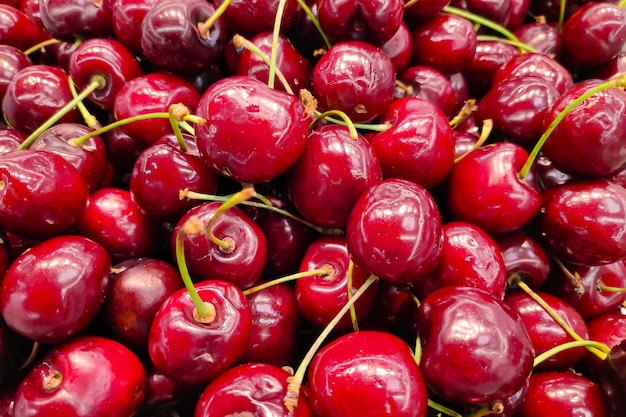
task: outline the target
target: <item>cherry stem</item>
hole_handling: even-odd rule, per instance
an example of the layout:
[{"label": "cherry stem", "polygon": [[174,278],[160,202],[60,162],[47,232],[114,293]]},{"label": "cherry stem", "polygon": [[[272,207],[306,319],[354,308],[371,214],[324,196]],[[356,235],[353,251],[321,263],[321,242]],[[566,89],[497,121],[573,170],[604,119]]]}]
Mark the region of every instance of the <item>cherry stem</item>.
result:
[{"label": "cherry stem", "polygon": [[[387,131],[391,127],[391,123],[385,122],[386,123],[375,124],[353,123],[352,122],[352,126],[357,129],[367,130],[381,132]],[[345,121],[324,115],[324,119],[335,124],[341,125],[350,128],[350,127]],[[316,110],[315,112],[316,116],[322,115],[322,113]],[[328,112],[336,112],[340,110],[332,110]]]},{"label": "cherry stem", "polygon": [[[99,122],[96,117],[91,114],[85,105],[82,101],[77,103],[77,107],[81,114],[84,120],[86,125],[92,129],[98,129],[102,127],[102,126]],[[74,99],[78,96],[75,84],[70,76],[69,88]]]},{"label": "cherry stem", "polygon": [[334,115],[339,117],[343,120],[344,124],[343,125],[347,127],[350,133],[350,137],[354,140],[358,140],[358,133],[353,122],[346,113],[340,110],[329,110],[322,113],[318,111],[315,111],[316,117],[312,120],[310,124],[310,128],[312,128],[316,122],[322,119],[325,119],[329,116]]},{"label": "cherry stem", "polygon": [[[352,260],[350,260],[348,265],[347,276],[347,300],[350,301],[352,297],[353,285],[353,278],[354,264]],[[354,304],[350,306],[349,311],[353,329],[355,332],[359,332],[359,327],[358,320],[356,314],[355,306]]]},{"label": "cherry stem", "polygon": [[568,279],[574,288],[574,292],[577,297],[581,297],[585,293],[585,289],[581,282],[579,273],[573,273],[564,265],[562,261],[554,257],[552,258],[555,263]]},{"label": "cherry stem", "polygon": [[296,273],[259,284],[246,290],[242,291],[245,296],[247,296],[263,290],[283,283],[292,281],[307,277],[318,276],[326,276],[329,272],[329,268],[319,268],[315,269]]},{"label": "cherry stem", "polygon": [[[45,131],[51,127],[76,106],[81,101],[94,91],[105,86],[106,82],[104,77],[100,75],[94,75],[89,84],[84,90],[60,109],[51,117],[47,120],[28,136],[17,149],[20,150],[29,148],[36,139]],[[69,80],[70,84],[72,81],[70,78]]]},{"label": "cherry stem", "polygon": [[602,91],[612,87],[618,87],[622,88],[626,87],[626,75],[624,75],[614,80],[608,81],[590,89],[566,106],[555,118],[544,132],[535,145],[521,170],[518,175],[522,181],[528,174],[542,147],[552,133],[559,124],[572,110],[590,97]]},{"label": "cherry stem", "polygon": [[[416,341],[414,351],[414,358],[415,362],[419,365],[421,361],[422,355],[422,350],[421,343],[419,335],[419,330],[416,336]],[[421,302],[413,292],[407,287],[401,287],[404,292],[413,300],[417,308],[419,309]]]},{"label": "cherry stem", "polygon": [[[339,236],[344,234],[343,229],[335,228],[324,228],[314,224],[306,220],[296,216],[286,210],[273,206],[261,203],[250,201],[244,201],[240,204],[253,207],[266,209],[282,215],[303,224],[321,234]],[[181,199],[187,198],[208,201],[218,201],[223,202],[227,201],[229,197],[219,196],[199,193],[186,189],[178,191]]]},{"label": "cherry stem", "polygon": [[35,358],[36,358],[41,346],[39,342],[34,342],[30,354],[18,370],[21,371],[27,369],[34,362]]},{"label": "cherry stem", "polygon": [[410,85],[403,82],[397,79],[395,81],[395,85],[400,88],[403,92],[404,97],[409,97],[413,95],[414,93],[414,88]]},{"label": "cherry stem", "polygon": [[504,406],[501,401],[497,400],[487,406],[479,409],[465,416],[466,417],[483,417],[496,414],[496,415],[504,413]]},{"label": "cherry stem", "polygon": [[206,227],[208,238],[222,250],[227,251],[231,248],[232,243],[222,239],[217,238],[212,231],[214,225],[219,216],[231,208],[244,201],[248,200],[257,195],[253,187],[246,187],[233,195],[227,200],[220,205],[209,221]]},{"label": "cherry stem", "polygon": [[268,87],[273,89],[275,84],[275,80],[276,68],[277,64],[278,40],[280,33],[280,29],[284,12],[284,9],[286,4],[286,0],[279,0],[273,29],[270,61],[268,83]]},{"label": "cherry stem", "polygon": [[171,105],[168,110],[170,124],[174,133],[176,137],[181,151],[187,153],[187,145],[182,135],[180,127],[180,121],[184,120],[184,117],[190,114],[189,109],[185,106],[179,103]]},{"label": "cherry stem", "polygon": [[[517,280],[516,284],[521,289],[543,308],[563,329],[572,338],[577,341],[583,341],[582,337],[577,334],[558,314],[547,302],[530,288],[527,284],[520,280]],[[592,346],[588,346],[587,349],[602,360],[606,359],[606,354],[600,350]]]},{"label": "cherry stem", "polygon": [[610,286],[606,285],[600,280],[597,285],[596,287],[599,291],[603,292],[618,293],[622,293],[626,292],[626,288]]},{"label": "cherry stem", "polygon": [[462,415],[447,407],[434,401],[429,398],[428,401],[428,407],[447,415],[451,417],[463,417]]},{"label": "cherry stem", "polygon": [[622,0],[624,1],[621,1],[618,5],[619,8],[623,8],[626,7],[626,0]]},{"label": "cherry stem", "polygon": [[198,28],[200,36],[204,39],[207,39],[209,34],[210,30],[215,23],[224,13],[231,2],[231,0],[225,0],[215,11],[212,16],[210,16],[206,21],[198,23]]},{"label": "cherry stem", "polygon": [[284,404],[289,412],[293,412],[297,406],[298,402],[299,391],[301,386],[307,369],[314,356],[335,327],[353,305],[378,278],[371,274],[361,287],[357,290],[353,296],[341,309],[323,330],[308,350],[293,376],[288,377],[288,383],[287,392],[284,399]]},{"label": "cherry stem", "polygon": [[306,3],[305,0],[297,0],[298,4],[302,10],[306,13],[322,38],[327,48],[330,49],[332,44],[322,29],[318,19],[316,15],[312,11]]},{"label": "cherry stem", "polygon": [[559,16],[556,28],[557,31],[560,32],[564,23],[565,19],[565,12],[567,0],[560,0],[559,15]]},{"label": "cherry stem", "polygon": [[499,37],[486,35],[478,35],[477,38],[478,41],[495,41],[504,43],[509,44],[527,52],[536,53],[537,51],[535,48],[520,41],[516,41],[511,39],[504,39]]},{"label": "cherry stem", "polygon": [[409,0],[404,4],[404,8],[406,9],[416,4],[420,0]]},{"label": "cherry stem", "polygon": [[475,99],[469,99],[464,102],[463,106],[457,115],[452,118],[449,123],[452,128],[455,129],[469,117],[477,108]]},{"label": "cherry stem", "polygon": [[462,9],[447,5],[441,10],[447,13],[459,16],[476,23],[478,23],[491,29],[499,33],[508,39],[518,43],[522,42],[510,31],[501,25],[494,22],[481,16],[467,11]]},{"label": "cherry stem", "polygon": [[607,345],[600,342],[589,340],[581,340],[579,341],[573,341],[564,343],[554,347],[546,351],[541,354],[536,356],[534,360],[533,367],[537,366],[546,360],[561,352],[571,349],[581,347],[591,347],[596,348],[600,351],[606,354],[610,353],[610,349]]},{"label": "cherry stem", "polygon": [[51,38],[36,44],[25,50],[24,53],[27,56],[47,46],[53,45],[61,42],[57,39]]},{"label": "cherry stem", "polygon": [[[189,123],[185,120],[181,120],[183,121],[179,121],[179,126],[184,129],[187,133],[195,137],[195,130],[193,126],[189,125]],[[200,124],[202,124],[206,122],[205,120],[202,120],[201,123],[197,123]]]},{"label": "cherry stem", "polygon": [[464,158],[470,153],[475,150],[481,147],[486,141],[490,135],[493,127],[493,123],[492,119],[487,119],[483,121],[481,133],[476,143],[467,151],[463,154],[456,158],[455,158],[454,162],[455,164]]}]

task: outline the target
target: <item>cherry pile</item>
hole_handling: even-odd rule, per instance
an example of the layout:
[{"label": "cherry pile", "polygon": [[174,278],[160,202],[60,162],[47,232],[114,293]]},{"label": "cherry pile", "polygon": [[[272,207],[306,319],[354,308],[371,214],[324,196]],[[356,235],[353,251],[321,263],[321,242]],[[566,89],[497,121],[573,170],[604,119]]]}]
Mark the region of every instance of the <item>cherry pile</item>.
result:
[{"label": "cherry pile", "polygon": [[545,417],[552,416],[620,417],[626,415],[626,1],[451,0],[0,0],[0,367],[0,416],[391,417],[459,416]]}]

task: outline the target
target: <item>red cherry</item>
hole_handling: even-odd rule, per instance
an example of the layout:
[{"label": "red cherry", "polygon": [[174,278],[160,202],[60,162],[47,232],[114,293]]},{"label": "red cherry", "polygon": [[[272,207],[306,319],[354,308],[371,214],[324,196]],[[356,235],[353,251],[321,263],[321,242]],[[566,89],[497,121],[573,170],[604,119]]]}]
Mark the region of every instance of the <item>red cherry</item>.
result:
[{"label": "red cherry", "polygon": [[28,135],[23,132],[15,129],[0,129],[0,156],[10,152],[17,150],[21,143],[26,139]]},{"label": "red cherry", "polygon": [[[422,66],[410,66],[397,75],[398,80],[411,87],[414,93],[409,96],[423,99],[434,104],[448,117],[452,115],[457,105],[457,98],[450,79],[446,76],[432,67]],[[407,94],[403,91],[398,97],[403,97]]]},{"label": "red cherry", "polygon": [[107,38],[112,34],[111,11],[111,0],[104,0],[96,2],[89,0],[40,0],[40,7],[41,19],[45,28],[50,35],[56,39],[73,42],[76,37],[89,38]]},{"label": "red cherry", "polygon": [[[598,315],[598,316],[587,321],[587,325],[589,333],[589,340],[593,340],[604,344],[610,348],[614,348],[626,339],[626,316],[620,312],[615,311]],[[588,352],[585,361],[587,366],[592,373],[592,375],[599,376],[602,374],[603,361],[595,355]]]},{"label": "red cherry", "polygon": [[518,27],[514,32],[518,39],[525,44],[533,48],[538,52],[553,57],[559,57],[562,49],[562,39],[561,32],[556,29],[555,25],[538,22],[530,22]]},{"label": "red cherry", "polygon": [[141,31],[143,19],[147,13],[157,2],[157,0],[112,0],[112,14],[111,18],[113,31],[116,39],[122,43],[131,51],[136,54],[142,53],[141,44]]},{"label": "red cherry", "polygon": [[410,61],[412,49],[412,40],[410,31],[406,23],[402,22],[402,23],[394,35],[387,41],[379,46],[379,47],[391,60],[395,70],[398,73],[407,67]]},{"label": "red cherry", "polygon": [[24,50],[36,44],[42,40],[43,36],[40,27],[30,18],[16,7],[5,4],[0,4],[0,21],[3,23],[0,26],[0,44],[14,47],[20,50]]},{"label": "red cherry", "polygon": [[542,245],[533,237],[521,229],[502,234],[494,235],[493,237],[502,253],[503,258],[506,269],[506,276],[510,277],[515,274],[532,288],[538,288],[542,286],[548,278],[550,270],[550,260]]},{"label": "red cherry", "polygon": [[512,6],[512,0],[452,0],[450,4],[453,6],[461,8],[466,10],[502,25],[507,26]]},{"label": "red cherry", "polygon": [[493,76],[499,67],[507,62],[519,54],[519,49],[514,46],[504,42],[496,41],[479,41],[476,45],[476,50],[472,61],[463,69],[463,73],[468,81],[472,95],[480,97],[489,91],[491,85]]},{"label": "red cherry", "polygon": [[624,401],[626,390],[626,375],[624,361],[626,353],[626,342],[622,341],[615,345],[611,350],[606,360],[602,361],[602,369],[599,375],[599,383],[605,398],[609,403],[609,407],[613,410],[615,416],[623,415],[626,410],[626,401]]},{"label": "red cherry", "polygon": [[9,45],[0,45],[0,100],[3,99],[9,84],[15,75],[21,70],[33,64],[30,59],[19,49]]},{"label": "red cherry", "polygon": [[543,78],[556,88],[562,94],[573,85],[572,75],[565,67],[553,58],[545,54],[539,53],[527,53],[518,55],[499,67],[493,75],[492,86],[496,85],[507,78],[518,77],[524,75],[534,75]]},{"label": "red cherry", "polygon": [[[246,0],[231,0],[226,8],[223,18],[232,33],[238,33],[248,38],[251,38],[262,32],[272,32],[279,2],[279,0],[257,0],[253,2]],[[292,27],[299,13],[299,8],[296,0],[288,0],[285,2],[281,24],[281,29],[286,30]],[[216,8],[220,7],[227,0],[217,0],[213,3]]]}]

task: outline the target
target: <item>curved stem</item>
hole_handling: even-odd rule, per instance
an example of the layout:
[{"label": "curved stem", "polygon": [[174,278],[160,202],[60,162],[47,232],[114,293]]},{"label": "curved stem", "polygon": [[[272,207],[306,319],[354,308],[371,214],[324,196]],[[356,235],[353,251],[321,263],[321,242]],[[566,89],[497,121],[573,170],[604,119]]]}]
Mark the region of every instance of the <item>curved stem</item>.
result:
[{"label": "curved stem", "polygon": [[475,150],[481,147],[486,141],[491,133],[493,127],[493,123],[492,119],[487,119],[483,121],[483,125],[480,136],[474,146],[463,154],[456,158],[455,158],[454,162],[455,164],[464,158],[470,153]]},{"label": "curved stem", "polygon": [[316,28],[318,32],[322,38],[327,48],[330,49],[332,45],[329,39],[326,35],[322,29],[318,19],[306,3],[305,0],[297,0],[298,4],[311,20],[311,21]]},{"label": "curved stem", "polygon": [[441,10],[444,12],[462,17],[473,22],[478,23],[495,31],[514,42],[521,43],[519,39],[510,31],[503,26],[481,16],[467,11],[462,9],[447,5]]},{"label": "curved stem", "polygon": [[312,120],[310,124],[311,129],[315,123],[321,119],[324,119],[331,115],[335,115],[341,118],[350,132],[350,137],[354,140],[358,140],[358,133],[353,122],[346,113],[340,110],[329,110],[322,113],[316,112],[316,117]]},{"label": "curved stem", "polygon": [[247,296],[271,287],[273,286],[307,277],[318,276],[324,276],[328,274],[328,268],[318,268],[320,269],[315,269],[292,274],[287,276],[268,281],[243,291],[243,295]]},{"label": "curved stem", "polygon": [[207,231],[207,235],[209,239],[223,250],[227,250],[230,248],[231,244],[227,241],[217,238],[212,231],[214,224],[221,214],[240,203],[244,201],[248,200],[256,195],[256,193],[252,187],[246,187],[232,196],[220,205],[209,221],[206,227]]},{"label": "curved stem", "polygon": [[277,63],[276,62],[277,58],[278,40],[280,33],[280,29],[284,12],[284,9],[286,4],[286,0],[279,0],[273,29],[270,61],[268,83],[268,87],[273,89],[275,84],[274,77],[275,79],[276,69]]},{"label": "curved stem", "polygon": [[504,43],[509,44],[527,52],[536,53],[537,51],[535,48],[520,41],[516,41],[511,39],[506,39],[494,36],[484,35],[478,35],[477,38],[478,41],[495,41]]},{"label": "curved stem", "polygon": [[428,401],[428,407],[429,407],[446,415],[452,417],[463,417],[462,415],[449,408],[442,405],[434,401],[429,398]]},{"label": "curved stem", "polygon": [[174,104],[169,107],[168,113],[169,115],[169,121],[173,131],[177,139],[180,148],[182,152],[187,152],[187,145],[183,137],[181,132],[179,120],[183,120],[185,115],[189,114],[187,107],[181,104]]},{"label": "curved stem", "polygon": [[475,111],[477,107],[475,99],[467,99],[464,103],[461,109],[449,122],[450,126],[455,129],[469,117]]},{"label": "curved stem", "polygon": [[[354,264],[352,260],[350,260],[348,265],[347,276],[347,300],[350,301],[352,297],[353,285],[353,280]],[[350,306],[349,312],[351,319],[353,330],[357,333],[359,330],[358,320],[356,314],[355,306],[354,304]]]},{"label": "curved stem", "polygon": [[[391,127],[391,123],[385,122],[387,123],[375,124],[352,123],[353,127],[357,129],[367,130],[374,131],[383,132],[387,130]],[[343,120],[342,120],[327,116],[324,116],[324,119],[333,123],[344,126],[349,127],[349,125]],[[323,114],[317,110],[314,112],[317,117]]]},{"label": "curved stem", "polygon": [[50,46],[61,42],[57,39],[51,38],[34,45],[24,51],[24,54],[28,56],[29,55],[47,46]]},{"label": "curved stem", "polygon": [[604,292],[617,293],[622,293],[626,292],[626,288],[610,286],[606,285],[600,280],[597,285],[596,288],[597,286],[598,291]]},{"label": "curved stem", "polygon": [[[95,130],[101,128],[102,126],[96,118],[96,117],[91,114],[83,102],[82,100],[77,103],[77,107],[81,114],[87,126]],[[75,84],[70,76],[69,88],[74,99],[78,96]]]},{"label": "curved stem", "polygon": [[588,340],[582,340],[576,341],[567,342],[552,348],[535,357],[533,367],[537,366],[546,360],[559,353],[566,350],[581,347],[593,347],[607,354],[610,352],[610,348],[605,344],[596,341]]},{"label": "curved stem", "polygon": [[224,13],[231,2],[231,0],[225,0],[216,10],[212,16],[210,16],[206,21],[198,23],[198,28],[200,36],[204,39],[208,38],[208,33],[209,35],[210,30],[215,23]]}]

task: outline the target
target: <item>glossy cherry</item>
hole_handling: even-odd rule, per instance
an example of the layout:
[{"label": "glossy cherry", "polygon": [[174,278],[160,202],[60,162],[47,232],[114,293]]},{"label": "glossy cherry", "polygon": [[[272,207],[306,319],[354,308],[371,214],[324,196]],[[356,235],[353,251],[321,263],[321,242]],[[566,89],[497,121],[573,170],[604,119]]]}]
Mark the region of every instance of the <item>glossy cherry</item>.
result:
[{"label": "glossy cherry", "polygon": [[562,39],[561,32],[553,25],[540,22],[530,22],[518,27],[514,32],[520,41],[536,50],[537,52],[545,54],[552,57],[559,57],[562,49]]},{"label": "glossy cherry", "polygon": [[26,139],[28,135],[18,130],[14,129],[0,129],[0,155],[1,155],[17,150],[21,143]]},{"label": "glossy cherry", "polygon": [[506,26],[508,23],[512,5],[512,0],[506,0],[502,1],[498,0],[452,0],[450,4],[453,6],[458,7],[476,14],[488,19],[501,25]]},{"label": "glossy cherry", "polygon": [[497,69],[492,78],[492,86],[496,85],[507,78],[525,75],[535,75],[543,78],[555,87],[561,94],[573,86],[573,81],[572,74],[561,64],[556,59],[541,53],[525,53],[514,57]]},{"label": "glossy cherry", "polygon": [[141,44],[142,21],[147,13],[157,2],[156,0],[112,0],[112,11],[111,20],[113,31],[115,38],[126,46],[131,51],[136,54],[142,53]]},{"label": "glossy cherry", "polygon": [[471,62],[463,69],[463,73],[467,80],[472,94],[477,97],[482,97],[489,89],[494,74],[500,66],[504,64],[519,54],[519,49],[514,46],[504,42],[496,41],[477,41],[474,57]]},{"label": "glossy cherry", "polygon": [[[261,0],[253,2],[246,0],[231,0],[223,16],[223,18],[232,33],[238,33],[249,38],[251,38],[262,32],[271,32],[274,26],[279,0]],[[293,26],[300,11],[296,0],[286,0],[281,21],[281,30],[288,30]],[[227,0],[217,0],[213,3],[215,7],[219,7]]]},{"label": "glossy cherry", "polygon": [[445,0],[427,0],[425,1],[420,1],[412,3],[409,7],[405,9],[405,16],[407,21],[412,23],[427,20],[442,11],[442,9],[450,2]]},{"label": "glossy cherry", "polygon": [[410,61],[412,49],[412,39],[410,31],[407,25],[403,22],[393,36],[387,41],[378,47],[391,59],[391,60],[396,72],[400,72],[407,67]]},{"label": "glossy cherry", "polygon": [[46,30],[54,38],[70,42],[74,41],[76,37],[91,38],[106,38],[112,34],[111,11],[112,0],[104,0],[96,2],[89,0],[74,0],[70,1],[62,0],[40,0],[40,9],[41,19]]},{"label": "glossy cherry", "polygon": [[605,397],[609,403],[609,406],[616,416],[626,413],[626,403],[625,399],[626,391],[626,341],[623,340],[613,346],[606,360],[603,361],[599,382]]},{"label": "glossy cherry", "polygon": [[3,98],[7,90],[9,84],[15,75],[21,70],[33,64],[30,59],[19,49],[9,45],[0,45],[0,100]]},{"label": "glossy cherry", "polygon": [[43,40],[43,34],[40,27],[28,16],[17,8],[6,4],[0,4],[0,21],[3,23],[0,26],[0,44],[14,47],[21,50],[24,50]]},{"label": "glossy cherry", "polygon": [[407,68],[397,75],[398,80],[410,87],[412,91],[401,88],[396,88],[396,97],[410,96],[423,99],[436,105],[447,117],[451,116],[457,106],[455,93],[449,78],[440,72],[431,67],[423,66],[412,66]]},{"label": "glossy cherry", "polygon": [[542,286],[548,278],[551,269],[550,260],[545,250],[538,240],[523,230],[519,229],[514,231],[502,234],[494,235],[493,237],[502,254],[506,270],[507,277],[515,275],[521,279],[533,288],[538,288]]},{"label": "glossy cherry", "polygon": [[[626,316],[619,311],[614,311],[601,314],[587,321],[587,326],[589,333],[589,339],[602,343],[610,348],[614,348],[626,339]],[[593,354],[589,352],[585,359],[585,364],[593,376],[600,376],[602,372],[603,361]]]}]

